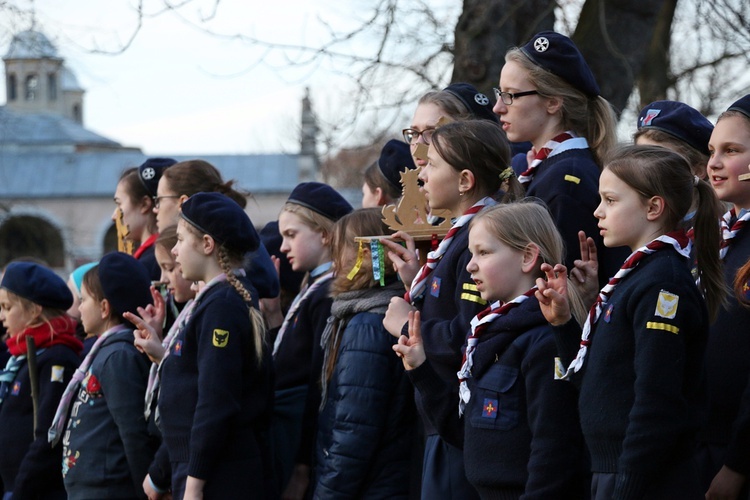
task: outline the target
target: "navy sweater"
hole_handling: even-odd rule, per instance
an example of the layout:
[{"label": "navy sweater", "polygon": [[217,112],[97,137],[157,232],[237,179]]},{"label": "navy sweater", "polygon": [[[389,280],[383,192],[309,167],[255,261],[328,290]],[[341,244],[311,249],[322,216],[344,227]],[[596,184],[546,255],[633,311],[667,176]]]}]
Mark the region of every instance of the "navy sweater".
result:
[{"label": "navy sweater", "polygon": [[[248,306],[229,282],[221,282],[208,290],[196,306],[188,322],[178,336],[161,368],[161,384],[158,402],[164,439],[172,462],[187,462],[189,475],[210,482],[212,473],[221,468],[223,463],[234,461],[248,461],[247,475],[238,479],[240,485],[256,488],[264,482],[264,462],[268,453],[265,437],[272,405],[272,378],[269,353],[264,349],[262,364],[258,366],[250,323]],[[257,493],[261,498],[264,493],[258,489]],[[252,287],[247,281],[245,287]]]},{"label": "navy sweater", "polygon": [[6,491],[12,491],[15,498],[43,498],[46,493],[64,490],[60,468],[62,456],[62,446],[59,442],[53,449],[47,441],[47,432],[53,420],[60,398],[80,361],[76,352],[67,346],[58,344],[44,349],[37,357],[37,365],[39,385],[39,403],[37,431],[33,433],[33,405],[31,395],[28,365],[24,362],[17,373],[10,392],[0,407],[0,475]]},{"label": "navy sweater", "polygon": [[133,346],[133,329],[124,328],[106,339],[97,352],[82,382],[70,409],[70,416],[63,439],[63,476],[69,499],[116,498],[145,498],[142,485],[155,450],[155,443],[150,439],[143,413],[143,404],[150,362],[146,356]]},{"label": "navy sweater", "polygon": [[[746,406],[741,412],[740,405],[743,396],[750,404],[750,385],[748,381],[750,370],[750,309],[739,304],[733,293],[728,298],[728,306],[721,309],[718,318],[711,327],[705,357],[709,396],[708,419],[700,434],[701,442],[726,447],[725,465],[742,474],[750,476],[750,406],[746,402]],[[732,287],[736,272],[750,258],[750,230],[744,228],[732,241],[724,260],[724,273],[727,286]]]},{"label": "navy sweater", "polygon": [[[424,299],[420,307],[422,322],[422,334],[425,352],[434,370],[444,382],[457,388],[456,372],[461,368],[462,351],[467,329],[472,318],[486,307],[486,303],[480,296],[475,284],[466,268],[471,256],[468,247],[469,224],[466,224],[454,236],[454,240],[435,268],[425,288]],[[417,391],[416,398],[417,407],[425,424],[425,431],[429,436],[438,432],[426,416],[429,409],[424,407],[421,401],[421,395]],[[408,336],[408,324],[405,324],[401,333]]]},{"label": "navy sweater", "polygon": [[[591,456],[593,472],[617,473],[615,498],[640,498],[659,482],[670,466],[692,452],[696,433],[701,421],[705,399],[703,356],[708,330],[708,316],[704,302],[691,276],[687,260],[672,249],[664,249],[642,259],[637,267],[617,286],[591,334],[591,344],[582,371],[575,376],[580,382],[579,408],[582,428]],[[572,321],[555,329],[561,357],[566,368],[575,356],[580,342],[580,328]]]},{"label": "navy sweater", "polygon": [[575,386],[553,378],[556,349],[553,332],[541,312],[537,301],[533,296],[506,315],[494,320],[481,336],[474,352],[473,377],[467,380],[472,395],[462,418],[458,416],[458,392],[437,377],[429,362],[407,373],[430,410],[429,417],[444,439],[455,446],[463,448],[467,478],[483,498],[566,499],[581,499],[586,486],[583,439],[580,430]]},{"label": "navy sweater", "polygon": [[625,247],[607,248],[603,244],[597,225],[597,220],[593,214],[600,201],[598,193],[598,185],[601,169],[594,159],[589,149],[572,149],[547,158],[538,167],[536,174],[527,189],[527,196],[538,198],[545,202],[564,240],[566,253],[564,264],[571,270],[574,260],[580,259],[580,246],[578,240],[578,231],[583,230],[587,236],[594,238],[598,253],[600,286],[604,286],[610,277],[614,275],[631,252]]}]

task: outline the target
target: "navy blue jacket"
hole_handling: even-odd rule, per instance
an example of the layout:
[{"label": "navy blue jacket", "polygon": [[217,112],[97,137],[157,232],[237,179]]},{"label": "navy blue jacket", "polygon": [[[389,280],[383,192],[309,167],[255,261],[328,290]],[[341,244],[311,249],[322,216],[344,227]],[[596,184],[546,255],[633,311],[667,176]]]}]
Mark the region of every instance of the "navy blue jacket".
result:
[{"label": "navy blue jacket", "polygon": [[[243,463],[246,474],[237,478],[237,491],[254,492],[258,498],[264,498],[268,461],[267,431],[272,404],[272,379],[270,355],[264,348],[262,363],[258,365],[250,323],[248,306],[229,282],[221,282],[206,291],[171,348],[169,356],[162,361],[159,398],[160,424],[171,462],[187,463],[187,474],[206,481],[208,486],[225,465]],[[174,480],[185,481],[186,477],[174,478],[172,487],[180,487]],[[243,284],[251,289],[250,283],[243,279]]]},{"label": "navy blue jacket", "polygon": [[[708,419],[700,434],[701,442],[726,447],[726,455],[723,463],[736,471],[746,475],[750,475],[750,405],[741,412],[740,405],[743,395],[746,400],[750,400],[750,385],[747,380],[750,375],[750,308],[740,305],[734,294],[729,294],[727,307],[721,309],[717,319],[711,327],[705,354],[709,398]],[[728,249],[724,262],[724,275],[727,286],[732,287],[737,270],[746,263],[750,255],[750,231],[746,227],[736,235]]]},{"label": "navy blue jacket", "polygon": [[577,393],[573,384],[553,379],[556,348],[553,332],[541,313],[537,300],[532,297],[505,315],[494,320],[480,337],[473,355],[472,377],[466,381],[472,394],[462,418],[458,416],[458,392],[435,375],[429,362],[407,373],[430,410],[428,416],[447,442],[463,449],[467,479],[483,498],[566,499],[581,499],[586,487],[586,464],[577,408]]},{"label": "navy blue jacket", "polygon": [[133,346],[133,329],[123,327],[104,341],[92,362],[71,405],[69,418],[63,440],[63,477],[69,499],[113,498],[144,498],[142,484],[155,450],[155,443],[150,439],[143,411],[143,404],[150,363],[149,359]]},{"label": "navy blue jacket", "polygon": [[76,352],[67,346],[58,344],[44,349],[37,357],[37,365],[39,385],[39,402],[37,431],[33,432],[33,405],[31,395],[28,364],[24,363],[17,373],[11,391],[0,406],[0,475],[6,491],[12,491],[15,498],[33,499],[44,498],[46,493],[64,490],[60,468],[62,456],[62,446],[59,442],[53,449],[47,441],[47,432],[53,420],[60,398],[80,361]]},{"label": "navy blue jacket", "polygon": [[598,253],[600,287],[605,285],[610,277],[614,276],[630,253],[629,248],[621,247],[611,249],[604,247],[597,225],[597,220],[593,214],[600,201],[598,193],[598,185],[601,169],[595,161],[589,149],[572,149],[547,158],[538,167],[534,177],[527,189],[526,196],[539,198],[546,204],[564,240],[566,253],[564,264],[571,270],[574,260],[580,259],[580,246],[578,240],[578,231],[583,230],[587,236],[594,238]]},{"label": "navy blue jacket", "polygon": [[[420,307],[422,322],[422,334],[426,355],[437,374],[448,384],[457,386],[456,372],[461,368],[462,349],[466,336],[466,332],[472,318],[486,307],[486,302],[481,297],[466,267],[471,258],[468,246],[469,225],[467,223],[454,236],[454,240],[435,268],[425,288],[424,299]],[[417,407],[425,424],[425,430],[428,435],[438,433],[425,416],[429,410],[422,406],[420,393],[416,392]],[[405,324],[401,333],[408,336],[408,324]]]},{"label": "navy blue jacket", "polygon": [[[705,304],[690,274],[688,261],[671,248],[644,257],[633,271],[622,280],[613,293],[590,337],[591,344],[582,369],[573,380],[580,380],[579,409],[582,429],[591,457],[593,472],[616,473],[615,498],[641,498],[667,476],[670,467],[692,453],[696,434],[702,420],[705,397],[703,357],[708,331],[708,316]],[[572,319],[568,324],[555,328],[562,360],[566,368],[575,356],[580,342],[580,330]]]},{"label": "navy blue jacket", "polygon": [[317,483],[314,495],[316,499],[376,499],[409,498],[410,453],[416,433],[412,388],[404,372],[402,362],[391,350],[395,340],[382,326],[383,315],[370,312],[362,312],[351,317],[341,337],[335,369],[328,384],[326,402],[318,420],[318,439],[316,449],[316,473]]}]

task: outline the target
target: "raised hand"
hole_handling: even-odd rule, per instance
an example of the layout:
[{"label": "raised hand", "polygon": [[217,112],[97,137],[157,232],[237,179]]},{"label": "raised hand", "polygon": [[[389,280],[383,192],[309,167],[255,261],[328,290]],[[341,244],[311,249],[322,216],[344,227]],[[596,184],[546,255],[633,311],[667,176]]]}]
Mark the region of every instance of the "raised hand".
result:
[{"label": "raised hand", "polygon": [[409,313],[415,310],[410,304],[400,297],[393,297],[386,312],[383,320],[383,324],[386,330],[392,335],[397,338],[401,337],[403,327],[407,322],[409,317]]},{"label": "raised hand", "polygon": [[539,302],[541,310],[548,322],[554,326],[565,324],[571,319],[571,310],[568,295],[568,287],[567,268],[561,264],[556,264],[554,267],[549,264],[545,263],[541,265],[541,269],[545,274],[545,278],[537,278],[536,283],[538,288],[535,295]]},{"label": "raised hand", "polygon": [[[151,325],[141,317],[129,312],[125,312],[122,316],[136,327],[134,331],[134,345],[140,351],[146,353],[152,362],[159,363],[164,355],[165,351],[160,337]],[[144,308],[138,308],[140,312]]]},{"label": "raised hand", "polygon": [[581,259],[574,261],[574,267],[570,273],[571,281],[580,296],[583,303],[588,309],[595,301],[599,290],[598,279],[598,258],[596,246],[593,239],[587,236],[583,231],[579,231],[578,236],[580,248]]},{"label": "raised hand", "polygon": [[403,231],[399,231],[390,236],[391,238],[403,240],[406,244],[405,248],[401,245],[384,237],[381,241],[388,250],[388,255],[407,290],[409,290],[412,282],[418,273],[421,266],[418,260],[415,243],[413,237]]},{"label": "raised hand", "polygon": [[421,319],[419,311],[412,311],[408,313],[408,326],[409,337],[403,335],[399,338],[398,343],[392,347],[394,351],[402,360],[405,370],[411,370],[416,369],[426,361],[426,356],[421,336]]}]

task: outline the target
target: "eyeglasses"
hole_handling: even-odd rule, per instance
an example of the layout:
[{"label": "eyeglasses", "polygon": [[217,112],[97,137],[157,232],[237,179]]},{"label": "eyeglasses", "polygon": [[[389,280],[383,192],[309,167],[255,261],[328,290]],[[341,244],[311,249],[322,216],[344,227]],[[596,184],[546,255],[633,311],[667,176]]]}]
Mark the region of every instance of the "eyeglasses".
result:
[{"label": "eyeglasses", "polygon": [[410,144],[416,144],[421,135],[425,144],[430,144],[432,135],[436,128],[428,128],[422,131],[412,128],[409,128],[402,130],[402,132],[405,141]]},{"label": "eyeglasses", "polygon": [[154,204],[154,208],[159,208],[160,204],[160,201],[163,199],[176,198],[180,198],[180,195],[165,195],[161,196],[154,196],[152,197]]},{"label": "eyeglasses", "polygon": [[535,90],[512,93],[508,92],[503,92],[496,88],[492,88],[495,94],[496,100],[501,101],[508,106],[512,105],[514,99],[517,98],[530,95],[536,95],[540,93]]}]

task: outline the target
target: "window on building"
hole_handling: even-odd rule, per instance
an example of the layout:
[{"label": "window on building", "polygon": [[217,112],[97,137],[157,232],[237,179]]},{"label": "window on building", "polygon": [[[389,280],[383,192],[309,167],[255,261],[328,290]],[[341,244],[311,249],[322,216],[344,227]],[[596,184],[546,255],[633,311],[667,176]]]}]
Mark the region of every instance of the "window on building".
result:
[{"label": "window on building", "polygon": [[73,117],[74,121],[78,123],[82,123],[82,116],[81,107],[79,104],[75,104],[72,109]]},{"label": "window on building", "polygon": [[13,101],[17,99],[17,79],[15,74],[11,74],[8,76],[7,89],[7,97],[8,101]]},{"label": "window on building", "polygon": [[57,98],[57,81],[56,74],[52,73],[48,73],[47,78],[48,101],[55,101]]},{"label": "window on building", "polygon": [[36,74],[31,74],[26,77],[25,84],[25,99],[28,101],[33,101],[37,99],[38,83],[38,78]]}]

